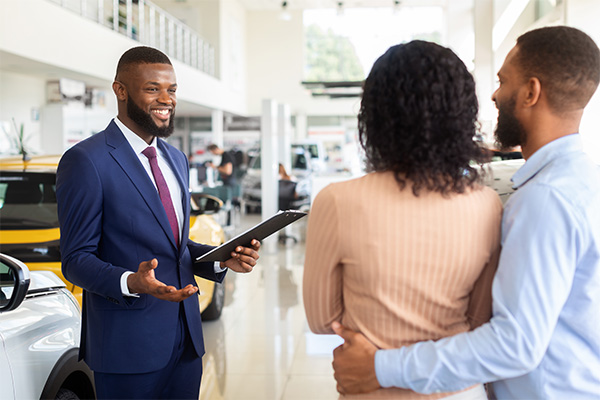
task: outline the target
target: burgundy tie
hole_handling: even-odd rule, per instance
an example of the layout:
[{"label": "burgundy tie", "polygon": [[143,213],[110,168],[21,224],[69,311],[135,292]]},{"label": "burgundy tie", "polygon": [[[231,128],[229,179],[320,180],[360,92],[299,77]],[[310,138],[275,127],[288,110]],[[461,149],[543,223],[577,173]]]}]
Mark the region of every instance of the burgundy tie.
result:
[{"label": "burgundy tie", "polygon": [[148,147],[142,152],[149,160],[151,168],[158,190],[159,195],[167,215],[175,240],[176,246],[179,247],[179,229],[175,211],[167,184],[163,175],[158,165],[156,150],[153,146]]}]

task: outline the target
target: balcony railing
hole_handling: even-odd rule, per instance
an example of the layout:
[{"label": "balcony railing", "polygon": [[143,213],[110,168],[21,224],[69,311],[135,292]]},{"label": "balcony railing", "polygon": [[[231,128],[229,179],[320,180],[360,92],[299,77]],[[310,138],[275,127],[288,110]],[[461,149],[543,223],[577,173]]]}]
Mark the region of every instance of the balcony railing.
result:
[{"label": "balcony railing", "polygon": [[214,48],[186,25],[177,19],[149,1],[143,0],[48,0],[69,10],[79,14],[145,45],[158,48],[169,56],[206,73],[215,77],[215,53]]}]

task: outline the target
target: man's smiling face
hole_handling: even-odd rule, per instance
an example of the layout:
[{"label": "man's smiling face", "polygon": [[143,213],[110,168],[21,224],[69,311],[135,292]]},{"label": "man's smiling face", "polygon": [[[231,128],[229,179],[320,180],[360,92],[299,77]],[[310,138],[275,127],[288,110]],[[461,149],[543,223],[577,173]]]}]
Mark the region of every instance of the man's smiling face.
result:
[{"label": "man's smiling face", "polygon": [[133,65],[124,75],[122,84],[127,88],[127,117],[136,129],[132,129],[138,134],[147,137],[156,136],[166,138],[172,134],[174,127],[174,120],[176,101],[176,93],[177,85],[174,71],[172,66],[168,64],[142,64]]}]

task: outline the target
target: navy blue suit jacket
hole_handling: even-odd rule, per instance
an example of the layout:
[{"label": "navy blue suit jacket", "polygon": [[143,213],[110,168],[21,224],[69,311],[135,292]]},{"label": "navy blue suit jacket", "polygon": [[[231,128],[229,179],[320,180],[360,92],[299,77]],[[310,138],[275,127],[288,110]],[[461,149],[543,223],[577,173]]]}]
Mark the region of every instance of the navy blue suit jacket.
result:
[{"label": "navy blue suit jacket", "polygon": [[[138,298],[123,297],[120,286],[121,275],[126,271],[136,271],[142,262],[157,258],[156,279],[179,289],[191,283],[195,285],[194,275],[221,282],[225,274],[215,274],[213,262],[193,265],[193,260],[214,247],[191,242],[188,238],[190,205],[188,160],[182,152],[159,139],[158,144],[174,172],[181,187],[184,217],[180,249],[176,248],[166,213],[153,183],[129,143],[113,120],[105,130],[74,146],[62,156],[57,173],[57,195],[61,237],[62,270],[66,279],[84,289],[82,324],[82,339],[80,355],[94,371],[109,373],[144,373],[158,370],[166,365],[173,349],[181,304],[162,300],[143,294]],[[194,295],[182,302],[189,331],[198,356],[204,355],[204,348],[198,297]]]}]

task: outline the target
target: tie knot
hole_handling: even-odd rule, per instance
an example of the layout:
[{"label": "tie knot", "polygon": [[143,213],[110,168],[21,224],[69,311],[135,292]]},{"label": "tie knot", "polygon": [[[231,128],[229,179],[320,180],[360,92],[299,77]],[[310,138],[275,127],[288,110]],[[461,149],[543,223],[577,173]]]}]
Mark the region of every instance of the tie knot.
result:
[{"label": "tie knot", "polygon": [[153,146],[150,146],[141,152],[148,158],[151,159],[151,158],[155,158],[157,157],[156,150]]}]

